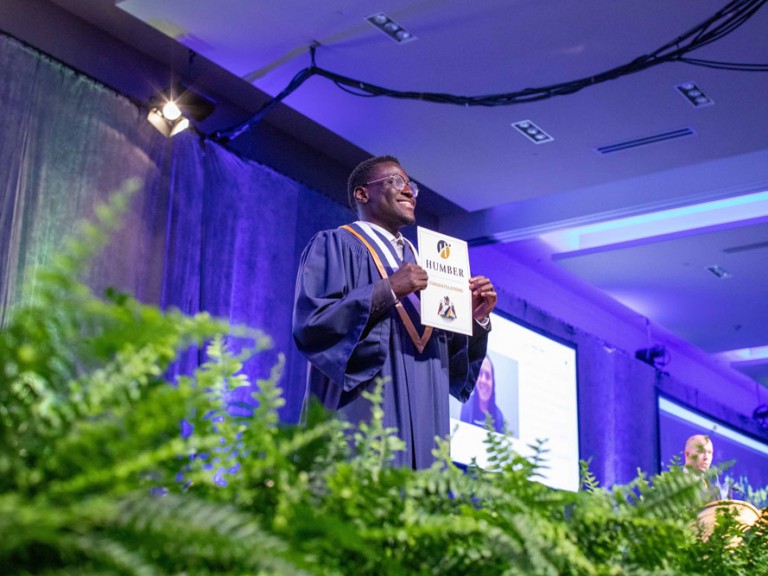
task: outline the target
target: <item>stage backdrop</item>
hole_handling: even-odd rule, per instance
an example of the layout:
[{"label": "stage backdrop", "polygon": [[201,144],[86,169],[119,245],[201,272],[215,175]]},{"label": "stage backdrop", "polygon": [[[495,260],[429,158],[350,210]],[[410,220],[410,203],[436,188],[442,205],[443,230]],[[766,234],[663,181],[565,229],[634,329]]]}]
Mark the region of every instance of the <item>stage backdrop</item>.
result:
[{"label": "stage backdrop", "polygon": [[[88,281],[97,291],[109,286],[134,294],[143,302],[176,307],[188,313],[204,311],[264,330],[274,339],[274,349],[245,368],[252,381],[267,374],[278,352],[286,354],[286,369],[282,382],[288,405],[281,416],[288,421],[297,420],[307,366],[294,347],[290,333],[293,286],[301,250],[315,231],[338,226],[353,218],[348,208],[262,165],[239,157],[230,151],[191,132],[166,140],[145,120],[146,112],[134,103],[6,36],[0,36],[0,175],[0,322],[12,306],[33,294],[34,286],[24,293],[21,288],[39,266],[48,261],[77,219],[89,217],[95,204],[106,199],[126,178],[139,176],[144,184],[134,200],[123,227],[89,272]],[[508,314],[574,343],[578,346],[581,456],[593,459],[593,471],[603,483],[625,482],[634,477],[637,467],[653,472],[658,462],[654,369],[514,297],[514,279],[507,290],[501,281],[499,308]]]},{"label": "stage backdrop", "polygon": [[88,283],[98,291],[110,286],[135,295],[146,303],[176,307],[190,314],[201,310],[264,330],[274,339],[274,351],[257,358],[246,370],[253,380],[267,374],[279,351],[287,354],[285,381],[298,383],[286,390],[290,404],[283,417],[290,421],[298,416],[298,400],[303,392],[304,363],[292,345],[290,330],[293,285],[301,249],[315,230],[348,222],[352,212],[302,185],[257,163],[241,160],[229,151],[190,132],[168,140],[146,122],[146,113],[130,101],[8,37],[0,36],[0,110],[0,171],[3,175],[0,199],[0,319],[4,319],[13,304],[31,296],[34,290],[21,291],[39,265],[47,262],[78,219],[90,217],[94,206],[107,198],[126,178],[139,176],[143,182],[120,231],[88,273]]}]

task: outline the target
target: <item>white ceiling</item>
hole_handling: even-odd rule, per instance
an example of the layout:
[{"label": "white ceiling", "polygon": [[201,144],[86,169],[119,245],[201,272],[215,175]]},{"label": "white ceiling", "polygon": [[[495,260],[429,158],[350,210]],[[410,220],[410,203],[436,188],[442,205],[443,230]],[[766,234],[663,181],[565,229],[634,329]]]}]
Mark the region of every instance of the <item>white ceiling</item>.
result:
[{"label": "white ceiling", "polygon": [[[446,214],[441,221],[447,230],[475,242],[502,241],[510,249],[543,233],[768,190],[768,73],[720,70],[670,61],[627,76],[590,85],[575,93],[516,105],[485,107],[352,95],[321,75],[312,76],[287,96],[283,103],[371,154],[396,153],[413,178],[470,213]],[[316,65],[321,69],[392,90],[471,96],[513,93],[595,76],[654,51],[704,21],[728,4],[721,0],[473,0],[282,0],[274,3],[251,0],[138,0],[78,2],[55,1],[89,19],[94,11],[123,11],[175,38],[180,43],[274,97],[286,88],[296,73],[310,65],[309,46],[316,46]],[[755,212],[733,222],[677,234],[561,254],[551,248],[553,261],[693,344],[711,353],[768,345],[768,215]],[[752,17],[730,35],[687,55],[692,58],[768,65],[768,9],[761,0]],[[596,148],[685,128],[693,135],[608,154],[599,154]],[[364,19],[382,11],[418,38],[399,45]],[[532,120],[555,139],[550,143],[534,145],[510,125],[519,120]],[[696,83],[716,104],[694,108],[674,87],[687,81]],[[746,372],[768,385],[768,361]],[[706,268],[721,265],[732,277],[719,280]]]}]

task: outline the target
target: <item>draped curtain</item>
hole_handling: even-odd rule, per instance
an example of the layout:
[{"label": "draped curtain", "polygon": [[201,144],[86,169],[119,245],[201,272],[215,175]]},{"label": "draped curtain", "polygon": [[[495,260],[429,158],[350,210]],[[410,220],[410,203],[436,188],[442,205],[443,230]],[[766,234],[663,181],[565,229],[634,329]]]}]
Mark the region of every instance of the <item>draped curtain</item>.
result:
[{"label": "draped curtain", "polygon": [[[88,272],[87,282],[98,292],[109,286],[134,295],[145,303],[176,307],[189,314],[203,311],[263,330],[273,338],[274,350],[257,356],[245,370],[253,382],[267,375],[279,352],[288,358],[282,382],[288,403],[283,418],[296,421],[304,386],[305,362],[295,350],[290,333],[293,286],[300,252],[312,231],[340,224],[350,219],[348,210],[298,183],[259,164],[239,158],[230,151],[189,131],[167,140],[146,121],[146,112],[134,103],[11,38],[0,35],[0,110],[0,174],[0,322],[4,322],[11,308],[34,294],[33,272],[49,260],[79,219],[91,217],[95,205],[108,199],[127,177],[139,177],[143,183],[131,206],[122,227]],[[300,204],[312,203],[313,210],[300,210]],[[193,365],[197,358],[186,356]]]},{"label": "draped curtain", "polygon": [[96,290],[110,284],[133,293],[147,302],[158,302],[162,278],[144,272],[162,266],[163,226],[167,202],[161,184],[161,176],[172,149],[162,136],[146,129],[146,122],[137,107],[100,86],[7,37],[0,37],[0,70],[4,79],[0,86],[0,172],[3,176],[0,184],[0,318],[5,319],[9,306],[30,296],[32,291],[22,292],[22,286],[30,280],[38,266],[47,261],[78,219],[91,216],[95,204],[104,201],[128,176],[137,176],[144,181],[144,190],[127,216],[125,228],[90,271],[90,280]]}]

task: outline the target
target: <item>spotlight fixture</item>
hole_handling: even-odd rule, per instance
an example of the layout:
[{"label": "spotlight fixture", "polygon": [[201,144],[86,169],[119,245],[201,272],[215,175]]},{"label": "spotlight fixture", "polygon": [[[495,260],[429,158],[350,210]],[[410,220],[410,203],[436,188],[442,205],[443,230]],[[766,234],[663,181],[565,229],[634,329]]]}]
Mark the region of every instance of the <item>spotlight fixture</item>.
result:
[{"label": "spotlight fixture", "polygon": [[[187,129],[190,125],[190,121],[179,113],[174,120],[164,114],[164,110],[170,106],[167,104],[161,109],[155,108],[151,108],[147,117],[148,121],[160,132],[166,137],[171,137]],[[170,116],[175,116],[172,112]]]},{"label": "spotlight fixture", "polygon": [[395,41],[401,44],[412,41],[418,38],[412,34],[385,14],[383,13],[376,13],[366,18],[367,21],[386,34]]},{"label": "spotlight fixture", "polygon": [[554,140],[555,139],[532,122],[529,119],[512,123],[512,126],[536,144],[546,143]]},{"label": "spotlight fixture", "polygon": [[158,94],[151,99],[148,120],[157,130],[167,137],[171,137],[187,129],[190,125],[190,118],[200,122],[211,114],[215,106],[212,101],[189,89],[171,88],[165,93]]},{"label": "spotlight fixture", "polygon": [[693,106],[697,108],[714,105],[714,101],[700,90],[700,89],[694,82],[687,82],[675,86],[678,92],[685,97],[688,102]]}]

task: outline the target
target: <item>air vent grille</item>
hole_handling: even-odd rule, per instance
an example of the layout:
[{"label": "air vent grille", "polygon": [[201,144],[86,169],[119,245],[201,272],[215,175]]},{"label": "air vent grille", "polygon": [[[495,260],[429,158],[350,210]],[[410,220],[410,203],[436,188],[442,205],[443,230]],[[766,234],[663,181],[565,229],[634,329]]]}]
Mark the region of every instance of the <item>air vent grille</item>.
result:
[{"label": "air vent grille", "polygon": [[596,148],[597,152],[601,154],[608,154],[652,144],[656,143],[695,135],[695,131],[687,127],[676,130],[657,134],[645,137]]}]

